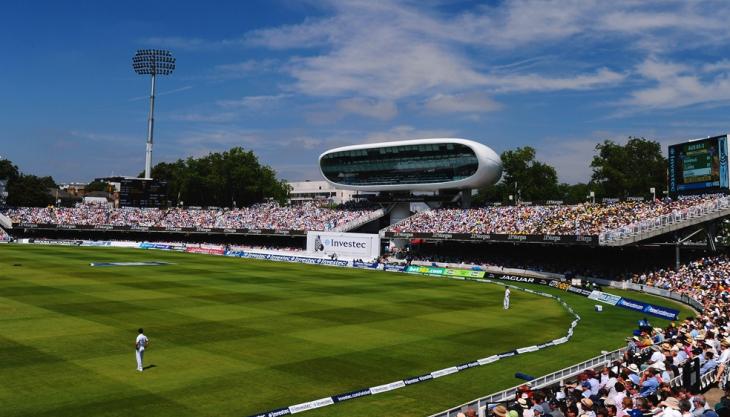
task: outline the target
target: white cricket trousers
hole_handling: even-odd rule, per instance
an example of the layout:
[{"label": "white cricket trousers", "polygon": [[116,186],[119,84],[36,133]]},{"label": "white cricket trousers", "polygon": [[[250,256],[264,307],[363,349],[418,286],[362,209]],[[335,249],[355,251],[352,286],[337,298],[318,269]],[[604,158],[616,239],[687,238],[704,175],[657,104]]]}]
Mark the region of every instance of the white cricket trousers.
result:
[{"label": "white cricket trousers", "polygon": [[143,364],[144,348],[142,348],[136,350],[136,356],[137,366],[137,370],[142,370],[143,368]]},{"label": "white cricket trousers", "polygon": [[511,300],[507,297],[505,297],[503,303],[504,309],[509,309],[510,301]]}]

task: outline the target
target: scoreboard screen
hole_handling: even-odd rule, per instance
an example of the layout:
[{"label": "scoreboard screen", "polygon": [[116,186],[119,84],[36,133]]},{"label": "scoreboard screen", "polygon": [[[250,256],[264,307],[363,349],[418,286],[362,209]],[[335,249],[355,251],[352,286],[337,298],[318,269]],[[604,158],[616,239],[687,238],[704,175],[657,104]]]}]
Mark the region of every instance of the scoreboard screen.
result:
[{"label": "scoreboard screen", "polygon": [[119,203],[121,207],[151,207],[158,208],[167,206],[167,198],[166,191],[167,185],[166,181],[125,178],[120,181]]},{"label": "scoreboard screen", "polygon": [[727,142],[727,135],[723,135],[669,146],[669,194],[715,192],[728,189]]}]

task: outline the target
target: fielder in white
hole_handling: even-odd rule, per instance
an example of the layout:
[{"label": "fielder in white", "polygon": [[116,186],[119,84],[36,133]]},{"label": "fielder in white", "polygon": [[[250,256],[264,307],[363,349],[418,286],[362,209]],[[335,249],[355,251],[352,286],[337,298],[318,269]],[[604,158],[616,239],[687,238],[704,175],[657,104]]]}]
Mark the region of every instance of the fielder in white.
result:
[{"label": "fielder in white", "polygon": [[505,290],[503,305],[505,310],[509,309],[510,303],[510,290],[506,285]]},{"label": "fielder in white", "polygon": [[136,355],[137,367],[137,371],[142,372],[143,370],[143,358],[145,349],[149,343],[149,339],[144,335],[142,328],[139,328],[135,343]]}]

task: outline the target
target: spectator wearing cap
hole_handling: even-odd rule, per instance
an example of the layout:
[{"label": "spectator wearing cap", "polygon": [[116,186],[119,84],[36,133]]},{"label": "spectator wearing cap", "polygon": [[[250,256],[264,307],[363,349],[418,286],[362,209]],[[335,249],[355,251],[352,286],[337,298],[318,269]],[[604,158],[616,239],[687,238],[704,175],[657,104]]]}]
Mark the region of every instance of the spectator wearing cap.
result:
[{"label": "spectator wearing cap", "polygon": [[640,371],[638,365],[631,363],[626,369],[628,372],[627,378],[635,385],[637,386],[641,384],[641,379],[639,375]]},{"label": "spectator wearing cap", "polygon": [[579,403],[577,403],[578,406],[580,410],[580,415],[586,415],[590,417],[596,417],[596,415],[593,409],[594,405],[593,401],[589,398],[582,398]]},{"label": "spectator wearing cap", "polygon": [[674,397],[668,397],[663,401],[659,404],[664,410],[661,417],[682,417],[682,413],[680,411],[680,407],[679,400]]},{"label": "spectator wearing cap", "polygon": [[672,351],[675,352],[673,356],[673,361],[674,365],[679,365],[685,362],[689,357],[689,356],[686,350],[681,348],[682,347],[678,344],[677,344],[672,347]]},{"label": "spectator wearing cap", "polygon": [[511,409],[516,411],[520,417],[523,416],[524,412],[529,406],[527,396],[526,394],[522,394],[520,398],[518,398],[515,405],[515,406]]},{"label": "spectator wearing cap", "polygon": [[490,413],[491,416],[498,417],[507,417],[508,411],[506,407],[502,405],[498,405],[492,409]]},{"label": "spectator wearing cap", "polygon": [[657,378],[660,383],[665,382],[669,382],[671,379],[671,377],[667,371],[667,370],[666,366],[664,362],[657,362],[652,365],[651,368],[653,368],[656,373]]},{"label": "spectator wearing cap", "polygon": [[533,412],[534,417],[546,417],[546,413],[545,415],[544,410],[541,405],[535,405],[531,408],[532,414]]},{"label": "spectator wearing cap", "polygon": [[651,356],[647,362],[645,366],[647,368],[659,362],[665,362],[666,356],[664,352],[668,351],[670,347],[668,343],[664,343],[657,349],[653,352]]}]

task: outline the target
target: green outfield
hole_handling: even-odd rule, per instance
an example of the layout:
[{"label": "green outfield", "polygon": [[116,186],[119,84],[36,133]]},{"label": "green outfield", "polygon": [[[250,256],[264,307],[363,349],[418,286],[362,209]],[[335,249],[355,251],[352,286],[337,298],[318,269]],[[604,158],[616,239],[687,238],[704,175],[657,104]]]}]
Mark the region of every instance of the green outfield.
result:
[{"label": "green outfield", "polygon": [[[389,273],[153,251],[93,248],[0,245],[0,413],[4,416],[246,416],[259,412],[393,381],[564,336],[572,317],[554,300],[513,290],[511,310],[502,310],[502,286]],[[516,371],[538,376],[621,346],[639,315],[607,306],[603,313],[593,312],[593,301],[552,289],[542,289],[560,295],[583,317],[571,342],[535,353],[526,354],[395,391],[307,412],[306,416],[423,416],[518,383]],[[137,327],[144,327],[151,342],[144,365],[153,366],[142,373],[135,372],[134,341]],[[129,262],[162,261],[172,264],[161,266],[90,267],[89,262]],[[633,298],[669,305],[669,301],[632,294]]]}]

